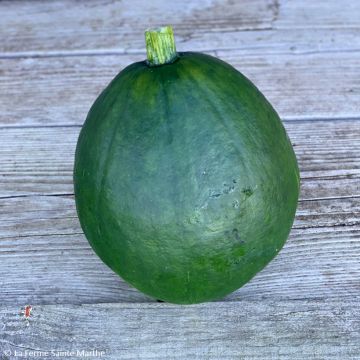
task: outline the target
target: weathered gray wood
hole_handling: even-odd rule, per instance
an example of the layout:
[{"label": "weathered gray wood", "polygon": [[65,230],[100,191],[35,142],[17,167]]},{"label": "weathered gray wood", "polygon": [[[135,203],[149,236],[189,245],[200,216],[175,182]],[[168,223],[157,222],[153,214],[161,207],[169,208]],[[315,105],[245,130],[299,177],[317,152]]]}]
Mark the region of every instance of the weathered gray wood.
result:
[{"label": "weathered gray wood", "polygon": [[[0,87],[0,101],[2,108],[0,115],[0,123],[4,126],[67,125],[81,125],[91,105],[101,91],[119,71],[131,62],[144,59],[142,55],[130,55],[116,56],[103,56],[64,57],[27,59],[0,59],[1,76]],[[359,57],[358,53],[348,53],[303,55],[249,56],[243,56],[235,51],[227,52],[218,50],[218,55],[223,59],[228,61],[250,78],[264,93],[272,103],[283,119],[343,118],[360,117],[360,106],[356,80],[360,73],[358,65]]]},{"label": "weathered gray wood", "polygon": [[[176,5],[160,0],[155,3],[143,2],[136,3],[109,1],[80,2],[76,3],[70,1],[0,2],[1,17],[0,30],[4,37],[0,45],[0,56],[5,57],[0,62],[0,101],[3,105],[0,117],[1,125],[45,125],[82,124],[90,106],[98,94],[116,73],[131,62],[143,60],[145,56],[143,33],[145,27],[156,24],[159,17],[173,23],[175,27],[179,49],[203,51],[217,55],[231,63],[251,78],[268,97],[283,118],[292,119],[335,117],[339,118],[360,116],[360,110],[356,80],[359,76],[358,69],[360,38],[359,2],[348,0],[346,7],[332,0],[330,4],[319,2],[305,7],[297,1],[293,2],[266,0],[218,3],[207,0]],[[330,6],[336,9],[340,6],[342,11],[324,11]]]},{"label": "weathered gray wood", "polygon": [[[0,45],[0,57],[6,58],[0,62],[0,102],[4,104],[0,117],[0,123],[4,125],[41,125],[81,124],[90,106],[100,91],[118,71],[133,61],[143,60],[145,56],[143,34],[144,27],[157,24],[159,17],[175,25],[179,50],[207,51],[229,61],[251,78],[268,97],[284,119],[337,117],[342,118],[356,117],[360,114],[356,81],[359,75],[356,65],[359,60],[360,32],[359,1],[347,0],[345,4],[337,1],[309,3],[305,6],[299,0],[290,2],[286,1],[264,0],[219,3],[209,0],[173,5],[161,0],[155,2],[103,1],[97,0],[90,3],[66,1],[36,1],[32,2],[4,1],[0,3],[2,18],[0,30],[4,37]],[[17,60],[18,56],[31,58]],[[40,55],[48,58],[38,59]]]},{"label": "weathered gray wood", "polygon": [[360,10],[360,3],[356,0],[346,0],[342,1],[334,0],[323,0],[317,1],[305,0],[279,0],[279,14],[277,18],[276,25],[277,28],[302,28],[309,31],[309,34],[314,34],[313,29],[318,29],[325,28],[329,29],[350,28],[359,28],[360,24],[359,14]]},{"label": "weathered gray wood", "polygon": [[[130,0],[117,1],[99,0],[87,2],[37,0],[33,1],[0,1],[0,8],[0,212],[0,359],[15,359],[15,350],[105,351],[105,359],[354,359],[360,354],[360,161],[360,113],[359,96],[360,2],[356,0],[337,1],[261,0],[224,1],[204,0],[185,2]],[[219,302],[188,307],[159,304],[129,286],[103,264],[93,252],[83,235],[76,216],[72,185],[72,167],[76,138],[87,111],[99,92],[117,72],[131,62],[145,59],[143,32],[147,26],[158,25],[164,21],[174,25],[179,50],[205,51],[227,60],[251,78],[272,102],[282,117],[288,120],[286,126],[298,156],[302,179],[301,198],[291,236],[279,256],[243,288]],[[35,304],[29,325],[19,313],[25,303]],[[111,302],[115,304],[73,306],[68,304]]]},{"label": "weathered gray wood", "polygon": [[2,19],[0,30],[4,39],[0,46],[0,53],[12,53],[28,51],[49,51],[70,50],[77,51],[83,49],[143,49],[143,31],[148,27],[162,25],[164,21],[175,26],[178,34],[185,39],[191,37],[195,31],[202,32],[222,32],[231,30],[268,29],[276,16],[277,8],[275,0],[244,0],[240,2],[203,0],[197,1],[171,3],[163,0],[147,1],[140,0],[110,1],[100,1],[86,2],[60,1],[37,1],[27,2],[5,1],[0,4]]},{"label": "weathered gray wood", "polygon": [[[2,220],[0,227],[0,302],[4,304],[43,303],[48,304],[55,303],[132,302],[153,301],[129,286],[102,263],[93,252],[83,235],[77,219],[72,196],[30,196],[32,197],[2,199],[0,203],[0,216]],[[242,299],[271,299],[334,298],[351,298],[359,294],[360,265],[358,260],[360,256],[360,245],[357,240],[360,236],[360,198],[347,198],[335,200],[300,201],[297,217],[290,238],[279,256],[248,284],[224,300],[231,301]]]},{"label": "weathered gray wood", "polygon": [[[0,279],[0,301],[7,304],[28,302],[35,303],[78,303],[99,302],[150,301],[147,297],[128,286],[102,263],[92,251],[83,235],[76,216],[73,197],[72,170],[74,153],[79,127],[5,128],[0,129],[0,137],[4,140],[0,145],[0,196]],[[270,298],[286,299],[351,297],[358,294],[360,273],[360,245],[356,240],[360,235],[360,171],[359,166],[360,120],[316,121],[286,122],[286,126],[298,157],[302,179],[301,199],[293,231],[287,244],[275,261],[243,288],[225,300]]]},{"label": "weathered gray wood", "polygon": [[[72,174],[76,140],[81,127],[66,127],[8,128],[0,128],[0,182],[0,197],[32,195],[73,194]],[[320,121],[303,121],[299,124],[291,121],[285,123],[297,155],[301,172],[302,182],[301,199],[307,199],[352,196],[360,195],[360,120]]]},{"label": "weathered gray wood", "polygon": [[[4,35],[0,47],[0,56],[36,56],[116,52],[144,52],[143,32],[146,27],[162,25],[164,21],[174,26],[178,42],[183,50],[207,51],[219,48],[238,48],[249,49],[255,52],[263,47],[279,49],[292,52],[299,46],[316,51],[327,49],[332,51],[339,48],[358,49],[360,24],[359,16],[360,6],[357,0],[304,2],[299,0],[261,0],[223,1],[203,0],[192,2],[170,3],[164,0],[158,0],[149,2],[142,0],[110,1],[94,0],[90,3],[67,1],[33,1],[29,2],[9,1],[2,1],[0,5],[2,20],[0,24],[0,33]],[[309,27],[313,31],[303,31]]]},{"label": "weathered gray wood", "polygon": [[[1,61],[0,101],[5,105],[0,115],[0,123],[10,125],[38,125],[81,124],[91,104],[98,94],[117,72],[131,62],[143,60],[145,56],[143,34],[144,27],[156,21],[156,9],[161,9],[162,13],[173,13],[180,50],[206,51],[227,60],[251,78],[268,97],[284,119],[339,117],[357,117],[360,113],[356,80],[359,76],[356,64],[359,60],[360,32],[360,22],[357,12],[359,2],[347,0],[347,7],[331,0],[331,4],[336,10],[340,5],[344,11],[323,11],[328,5],[322,2],[304,7],[297,2],[252,1],[228,3],[221,5],[205,0],[176,9],[159,0],[159,4],[137,6],[136,11],[126,2],[109,2],[97,1],[90,3],[56,2],[2,2],[2,33],[6,34],[2,43],[4,57],[11,57]],[[18,56],[51,56],[44,59],[11,59]],[[303,30],[302,23],[306,27],[313,26],[316,30]],[[208,11],[199,12],[205,5]],[[250,28],[257,31],[238,31]],[[148,23],[138,20],[148,18]],[[223,11],[224,7],[233,11]],[[72,57],[64,59],[65,54]]]},{"label": "weathered gray wood", "polygon": [[[48,350],[50,358],[58,358],[55,354],[74,351],[74,354],[66,357],[72,359],[79,358],[82,351],[104,352],[101,359],[167,359],[203,359],[272,359],[276,360],[321,359],[358,359],[360,351],[360,303],[358,299],[343,301],[245,301],[229,303],[212,303],[190,306],[177,306],[166,304],[115,304],[72,306],[68,305],[34,306],[29,324],[19,315],[20,307],[1,307],[0,312],[0,327],[2,327],[2,336],[0,340],[0,350],[4,354],[2,359],[15,359],[14,354],[38,351],[40,360]],[[11,353],[13,357],[5,357]]]}]

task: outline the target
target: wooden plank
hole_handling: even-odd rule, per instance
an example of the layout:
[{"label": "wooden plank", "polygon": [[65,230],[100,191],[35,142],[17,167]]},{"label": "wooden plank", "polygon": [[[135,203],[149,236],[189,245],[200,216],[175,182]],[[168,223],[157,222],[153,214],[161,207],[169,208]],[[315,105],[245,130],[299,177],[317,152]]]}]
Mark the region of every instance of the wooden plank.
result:
[{"label": "wooden plank", "polygon": [[[0,203],[0,213],[2,220],[0,227],[0,300],[2,304],[45,303],[62,303],[135,302],[154,301],[129,286],[102,263],[93,252],[83,235],[77,219],[73,196],[31,196],[33,197],[2,199]],[[360,245],[357,240],[360,235],[360,198],[347,198],[336,200],[301,201],[290,238],[279,256],[248,284],[224,300],[231,301],[242,299],[273,299],[332,298],[357,296],[360,284],[360,266],[358,261],[360,254]]]},{"label": "wooden plank", "polygon": [[270,27],[276,13],[276,0],[243,0],[242,2],[202,0],[187,2],[170,3],[163,0],[154,0],[150,2],[141,0],[106,1],[100,0],[91,2],[57,1],[48,2],[43,0],[30,2],[4,1],[0,3],[0,11],[2,15],[2,20],[0,24],[0,33],[4,35],[0,47],[0,53],[9,53],[39,51],[47,51],[97,49],[136,49],[143,48],[143,33],[146,28],[162,25],[164,21],[176,27],[176,31],[184,38],[192,36],[194,30],[201,31],[218,31],[260,29],[265,29]]},{"label": "wooden plank", "polygon": [[276,28],[287,28],[318,29],[325,28],[329,29],[350,28],[359,28],[360,24],[360,3],[356,0],[347,0],[343,1],[333,0],[322,0],[318,1],[306,0],[279,0],[279,14],[276,20]]},{"label": "wooden plank", "polygon": [[307,54],[291,55],[280,55],[259,58],[253,57],[244,58],[234,50],[230,52],[217,51],[217,55],[231,64],[248,76],[272,103],[282,119],[290,120],[303,119],[356,118],[360,112],[360,105],[357,100],[359,88],[359,69],[356,65],[360,58],[359,53]]},{"label": "wooden plank", "polygon": [[7,304],[16,303],[43,303],[47,304],[56,303],[91,303],[115,301],[146,301],[148,298],[129,286],[102,263],[98,257],[94,254],[82,233],[76,214],[73,197],[62,196],[38,197],[3,199],[0,204],[0,213],[2,219],[0,233],[0,300]]},{"label": "wooden plank", "polygon": [[0,348],[6,359],[15,358],[15,353],[41,358],[48,352],[50,357],[57,358],[62,354],[68,358],[79,358],[84,350],[94,355],[90,358],[115,359],[215,359],[289,359],[357,359],[360,352],[360,307],[358,299],[343,301],[245,301],[229,303],[212,303],[190,306],[179,306],[163,304],[104,304],[75,306],[67,305],[34,306],[28,323],[19,313],[20,309],[16,307],[1,307],[0,312],[0,323],[3,327]]},{"label": "wooden plank", "polygon": [[[280,54],[296,55],[301,54],[306,55],[318,53],[327,53],[330,59],[332,53],[347,52],[358,52],[360,43],[359,35],[360,33],[360,25],[359,28],[319,29],[313,29],[291,28],[266,30],[246,31],[235,31],[237,30],[222,32],[213,31],[203,32],[195,32],[190,36],[183,36],[174,28],[177,47],[179,51],[201,51],[205,52],[214,51],[230,51],[235,50],[240,59],[245,56],[276,56]],[[143,44],[140,42],[135,49],[128,48],[123,51],[115,46],[113,50],[102,51],[106,54],[113,52],[120,53],[128,52],[129,53],[134,52],[145,53]],[[39,52],[37,56],[46,56],[47,52]],[[18,53],[19,56],[30,56],[30,54],[24,53]],[[93,54],[98,54],[102,50],[93,50]],[[76,54],[70,51],[62,55],[69,54]],[[132,41],[135,43],[139,40],[137,38]]]},{"label": "wooden plank", "polygon": [[[174,27],[177,51],[192,51],[211,52],[219,50],[235,51],[242,56],[254,55],[261,56],[267,56],[276,55],[281,53],[290,55],[316,53],[358,52],[360,42],[359,38],[360,28],[318,29],[303,29],[299,28],[264,30],[260,29],[252,30],[235,30],[217,31],[210,29],[196,32],[183,34],[182,30]],[[75,38],[67,48],[62,49],[26,51],[22,48],[9,52],[0,52],[0,58],[4,59],[21,58],[57,57],[100,55],[104,56],[115,55],[141,55],[141,60],[146,57],[144,34],[145,27],[142,32],[134,34],[131,32],[126,34],[127,39],[118,42],[115,36],[109,36],[107,41],[112,43],[105,47],[95,43],[96,48],[72,49],[71,46],[76,42]]]},{"label": "wooden plank", "polygon": [[[349,5],[341,12],[323,11],[326,5],[338,9],[340,3],[333,1],[329,5],[319,2],[310,6],[299,6],[297,1],[290,2],[270,0],[261,0],[221,4],[206,0],[175,8],[158,0],[157,4],[144,3],[135,13],[127,2],[112,2],[95,1],[91,3],[66,1],[42,2],[1,2],[2,20],[0,27],[5,39],[0,46],[0,54],[4,59],[0,61],[0,102],[4,104],[0,117],[0,123],[4,125],[81,125],[90,106],[98,94],[117,72],[133,61],[139,61],[145,58],[143,28],[156,19],[156,9],[176,14],[175,26],[179,50],[206,51],[228,61],[252,79],[270,100],[284,119],[322,118],[329,117],[346,118],[359,116],[360,108],[358,101],[359,85],[357,81],[360,39],[360,21],[356,11],[360,3],[348,0]],[[311,30],[301,28],[301,23],[314,26]],[[223,12],[224,6],[230,8],[232,12]],[[149,23],[138,21],[142,17],[148,19]],[[347,15],[348,21],[344,22],[343,12]]]},{"label": "wooden plank", "polygon": [[[0,101],[2,108],[0,119],[1,126],[36,126],[40,125],[53,126],[82,124],[90,107],[100,92],[121,69],[132,62],[142,60],[142,55],[111,55],[107,56],[96,56],[13,59],[0,60],[1,75],[0,88]],[[251,79],[268,98],[283,119],[343,118],[360,117],[359,90],[359,53],[315,54],[305,54],[292,55],[280,54],[276,56],[243,56],[235,51],[218,51],[219,57],[229,62]]]},{"label": "wooden plank", "polygon": [[144,38],[143,33],[146,28],[161,25],[164,20],[174,26],[179,48],[183,50],[211,51],[217,48],[247,48],[255,52],[263,47],[279,49],[284,48],[291,51],[300,46],[314,51],[343,49],[358,49],[360,25],[360,4],[357,0],[335,1],[316,1],[254,0],[230,1],[199,0],[195,2],[170,3],[164,0],[158,0],[149,2],[141,0],[107,1],[99,0],[90,2],[56,1],[49,2],[44,0],[27,2],[11,1],[1,1],[0,6],[2,20],[0,24],[0,33],[4,35],[0,47],[0,56],[34,56],[118,52],[144,52]]},{"label": "wooden plank", "polygon": [[[80,127],[6,128],[0,128],[0,137],[2,141],[0,145],[0,197],[34,195],[73,194],[72,176],[73,164],[76,143]],[[290,121],[285,123],[297,155],[301,172],[302,184],[301,199],[328,198],[360,195],[360,151],[360,119],[351,121],[346,120],[330,121],[304,121],[300,123]]]},{"label": "wooden plank", "polygon": [[[299,358],[354,359],[360,354],[360,264],[360,180],[359,142],[360,138],[359,74],[360,4],[357,0],[300,1],[270,0],[219,1],[207,0],[178,4],[158,0],[146,2],[140,0],[75,2],[69,0],[48,2],[43,0],[31,2],[0,1],[2,41],[0,45],[0,139],[0,302],[0,359],[17,358],[27,351],[26,357],[54,357],[51,351],[76,352],[65,357],[80,357],[76,351],[104,351],[104,359],[295,359]],[[248,284],[220,302],[184,307],[157,303],[126,284],[96,257],[83,235],[76,216],[72,185],[73,156],[78,132],[89,107],[99,92],[118,71],[131,62],[144,59],[143,30],[164,18],[175,26],[179,49],[205,51],[218,56],[231,63],[252,79],[287,120],[286,126],[298,156],[302,179],[301,199],[291,236],[279,256]],[[35,304],[29,323],[20,314],[20,305]],[[66,304],[100,303],[112,304],[75,306]],[[34,351],[49,351],[50,355],[34,354]],[[331,121],[303,121],[308,119],[322,119]]]},{"label": "wooden plank", "polygon": [[[210,0],[202,0],[195,2],[172,4],[159,0],[151,2],[127,0],[119,2],[111,2],[95,1],[90,4],[70,1],[41,2],[20,4],[9,4],[4,10],[5,14],[1,29],[7,34],[6,41],[2,45],[0,52],[27,51],[97,49],[109,49],[113,48],[128,49],[139,49],[139,45],[143,46],[143,33],[146,28],[153,26],[160,26],[159,22],[166,21],[176,27],[177,31],[184,37],[191,36],[192,28],[201,31],[211,29],[215,31],[225,31],[229,29],[260,29],[269,28],[275,12],[271,7],[273,1],[261,0],[246,0],[241,3],[232,3],[231,8],[232,12],[223,12],[223,4]],[[76,39],[73,38],[73,31],[77,33]]]},{"label": "wooden plank", "polygon": [[[4,142],[0,144],[0,186],[2,190],[0,202],[0,282],[0,301],[6,304],[31,302],[35,304],[140,301],[150,301],[150,299],[128,286],[96,257],[82,234],[75,212],[72,184],[72,171],[74,151],[79,127],[42,127],[36,128],[1,128],[0,135]],[[298,156],[302,179],[301,199],[293,230],[289,240],[280,255],[262,272],[243,288],[229,296],[226,300],[270,298],[283,299],[353,297],[359,292],[360,266],[358,260],[360,253],[360,245],[356,240],[360,235],[360,180],[359,162],[360,120],[340,121],[317,121],[287,122],[286,126]]]}]

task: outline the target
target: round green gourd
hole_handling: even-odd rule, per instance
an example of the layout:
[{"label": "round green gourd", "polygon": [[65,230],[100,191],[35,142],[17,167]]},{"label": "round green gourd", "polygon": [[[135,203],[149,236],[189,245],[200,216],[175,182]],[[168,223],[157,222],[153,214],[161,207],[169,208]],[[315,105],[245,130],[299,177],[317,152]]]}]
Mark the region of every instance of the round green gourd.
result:
[{"label": "round green gourd", "polygon": [[148,60],[130,65],[117,75],[93,104],[80,134],[76,150],[74,174],[75,198],[79,218],[86,237],[98,256],[114,271],[139,290],[155,298],[174,303],[185,304],[197,303],[221,298],[245,284],[278,253],[286,241],[294,219],[299,192],[299,173],[295,154],[278,115],[259,90],[243,75],[227,63],[208,55],[190,52],[176,53],[171,27],[146,32]]}]

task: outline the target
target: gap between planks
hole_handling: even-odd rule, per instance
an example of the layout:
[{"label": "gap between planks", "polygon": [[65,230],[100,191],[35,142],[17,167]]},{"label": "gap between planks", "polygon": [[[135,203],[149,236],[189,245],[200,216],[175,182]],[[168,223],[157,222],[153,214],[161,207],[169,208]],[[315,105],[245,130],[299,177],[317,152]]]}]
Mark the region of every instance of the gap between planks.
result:
[{"label": "gap between planks", "polygon": [[[75,51],[58,51],[40,52],[42,51],[7,53],[0,53],[0,60],[25,59],[50,58],[58,58],[96,56],[114,56],[143,55],[144,59],[146,59],[146,51],[132,50],[113,50],[101,49],[97,50]],[[292,51],[291,49],[283,51],[271,52],[268,56],[289,55],[296,55],[309,56],[317,54],[327,54],[360,53],[360,48],[353,49],[314,50]],[[220,51],[224,53],[233,51],[237,52],[244,51],[244,48],[233,48],[229,49],[208,47],[201,50],[201,52],[209,53],[213,52],[216,56]]]}]

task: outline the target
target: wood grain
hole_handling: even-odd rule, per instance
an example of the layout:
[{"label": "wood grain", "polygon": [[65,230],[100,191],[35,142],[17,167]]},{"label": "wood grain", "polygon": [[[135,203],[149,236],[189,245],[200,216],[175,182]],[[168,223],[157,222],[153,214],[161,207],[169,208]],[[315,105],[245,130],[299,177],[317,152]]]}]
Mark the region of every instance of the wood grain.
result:
[{"label": "wood grain", "polygon": [[[36,195],[67,194],[73,194],[72,176],[73,164],[76,143],[80,127],[46,127],[0,128],[0,137],[2,141],[0,145],[0,197]],[[360,119],[352,120],[322,121],[289,121],[285,124],[297,155],[301,172],[302,184],[301,199],[332,198],[356,196],[360,195]]]},{"label": "wood grain", "polygon": [[[1,126],[39,126],[82,125],[90,107],[100,92],[121,69],[132,62],[144,59],[142,55],[111,55],[107,56],[96,56],[12,59],[0,60],[1,77],[0,88],[0,101],[2,108],[0,119]],[[360,59],[358,53],[350,53],[295,55],[280,54],[272,56],[244,56],[234,50],[230,52],[217,50],[217,55],[229,62],[251,79],[272,103],[283,119],[292,120],[304,119],[351,118],[360,117],[360,105],[359,101],[360,79],[357,65]]]},{"label": "wood grain", "polygon": [[279,15],[277,19],[276,26],[279,28],[301,28],[308,31],[312,34],[314,29],[337,29],[347,28],[358,29],[360,25],[359,15],[360,9],[360,3],[355,0],[347,0],[343,1],[333,0],[321,0],[316,2],[309,0],[301,1],[303,0],[279,0]]},{"label": "wood grain", "polygon": [[6,1],[1,3],[2,15],[0,32],[5,35],[0,47],[0,53],[34,52],[63,51],[72,51],[102,49],[135,50],[144,49],[144,30],[149,27],[163,25],[164,21],[173,25],[181,38],[185,39],[191,37],[195,31],[200,32],[222,32],[231,30],[268,29],[275,17],[277,12],[276,0],[261,0],[225,1],[204,0],[170,3],[163,0],[154,0],[150,2],[139,0],[109,1],[100,0],[88,2],[60,1],[38,1],[26,2]]},{"label": "wood grain", "polygon": [[[131,0],[97,0],[87,1],[55,0],[13,1],[5,0],[0,3],[0,267],[0,360],[16,359],[15,351],[105,351],[104,359],[358,359],[360,352],[360,103],[360,2],[356,0],[290,0],[202,0],[182,2]],[[72,168],[76,139],[89,107],[106,84],[127,64],[145,59],[143,31],[146,27],[162,25],[164,21],[174,26],[178,51],[203,51],[228,61],[250,78],[270,100],[283,118],[298,158],[302,177],[301,197],[294,225],[289,239],[280,255],[246,285],[221,301],[188,307],[158,303],[129,286],[102,263],[94,253],[82,233],[75,211],[72,180]],[[26,322],[19,310],[27,303],[34,305],[30,320]],[[80,358],[65,354],[61,358]]]},{"label": "wood grain", "polygon": [[190,306],[177,306],[165,304],[144,304],[140,307],[136,304],[106,304],[74,306],[64,305],[35,306],[27,323],[19,313],[21,308],[13,307],[1,307],[0,312],[0,326],[3,330],[0,342],[0,349],[5,355],[7,351],[22,353],[33,351],[44,353],[75,352],[66,358],[77,359],[76,352],[97,350],[98,354],[103,351],[102,359],[171,359],[242,359],[272,359],[276,360],[321,359],[357,359],[360,352],[360,307],[358,299],[344,301],[245,301],[229,303],[213,303]]},{"label": "wood grain", "polygon": [[[127,285],[104,265],[92,251],[83,235],[77,219],[74,205],[72,179],[73,158],[79,127],[5,128],[0,129],[0,137],[5,140],[0,146],[0,189],[0,215],[2,219],[0,226],[0,283],[1,287],[0,300],[6,304],[31,302],[36,304],[69,303],[118,302],[127,301],[136,302],[153,301]],[[226,300],[273,298],[283,299],[322,298],[350,298],[358,294],[360,287],[360,267],[359,263],[360,247],[356,240],[360,235],[360,163],[359,158],[360,136],[360,120],[339,120],[335,121],[290,121],[285,124],[299,160],[302,180],[301,199],[291,237],[280,255],[262,272],[243,288],[226,298]]]},{"label": "wood grain", "polygon": [[58,1],[43,1],[2,1],[0,5],[2,17],[0,28],[3,39],[0,45],[0,56],[52,56],[56,55],[119,52],[140,52],[144,54],[144,30],[149,27],[163,25],[164,21],[174,26],[177,40],[182,50],[208,51],[218,48],[251,48],[251,51],[261,50],[265,46],[269,48],[282,48],[293,52],[298,45],[319,51],[330,46],[332,50],[342,48],[358,50],[360,25],[359,15],[360,9],[359,1],[349,0],[343,2],[332,0],[327,1],[273,0],[253,0],[231,1],[201,0],[177,3],[170,3],[163,0],[155,0],[148,2],[141,0],[108,1],[94,0],[90,2]]},{"label": "wood grain", "polygon": [[[174,24],[179,51],[194,50],[216,55],[232,64],[250,78],[266,95],[284,119],[351,118],[360,116],[359,94],[360,85],[357,64],[360,58],[360,21],[357,15],[360,11],[360,2],[347,0],[347,7],[333,0],[326,2],[308,2],[304,7],[300,1],[253,0],[220,2],[208,0],[175,5],[159,0],[150,3],[127,1],[110,1],[74,2],[68,1],[0,2],[1,17],[0,30],[4,36],[0,46],[0,100],[2,107],[0,122],[3,126],[81,125],[91,104],[99,93],[119,71],[132,62],[144,60],[145,56],[143,30],[149,26],[158,25],[159,18]],[[337,11],[328,11],[329,7]]]},{"label": "wood grain", "polygon": [[[0,227],[1,238],[0,243],[0,300],[2,304],[46,304],[116,302],[135,302],[154,301],[129,286],[102,263],[93,252],[83,235],[77,219],[72,196],[32,196],[25,198],[2,199],[0,210],[2,221]],[[360,245],[357,240],[360,235],[360,198],[335,200],[300,201],[298,212],[290,238],[278,257],[244,287],[227,297],[223,301],[233,301],[241,299],[328,299],[351,298],[358,295],[360,290],[360,267],[359,263]]]}]

